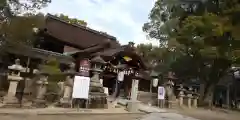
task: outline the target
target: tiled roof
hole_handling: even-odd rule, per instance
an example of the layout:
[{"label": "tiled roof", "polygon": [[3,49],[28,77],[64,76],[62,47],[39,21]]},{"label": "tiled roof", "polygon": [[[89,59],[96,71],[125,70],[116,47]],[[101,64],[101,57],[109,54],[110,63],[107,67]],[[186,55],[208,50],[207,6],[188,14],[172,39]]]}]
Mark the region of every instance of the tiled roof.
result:
[{"label": "tiled roof", "polygon": [[74,61],[74,59],[70,56],[69,56],[59,53],[54,52],[41,49],[29,47],[30,46],[21,45],[17,44],[17,45],[14,43],[9,43],[11,44],[7,44],[6,49],[6,51],[13,54],[17,54],[30,57],[32,58],[36,58],[46,60],[50,58],[48,57],[52,57],[57,59],[62,63],[70,63]]},{"label": "tiled roof", "polygon": [[108,41],[112,42],[112,45],[119,45],[115,37],[112,36],[102,32],[97,31],[87,27],[75,24],[71,24],[53,15],[48,14],[46,17],[45,27],[44,29],[47,34],[54,37],[63,42],[73,47],[75,47],[79,49],[83,49],[100,44],[100,43]]}]

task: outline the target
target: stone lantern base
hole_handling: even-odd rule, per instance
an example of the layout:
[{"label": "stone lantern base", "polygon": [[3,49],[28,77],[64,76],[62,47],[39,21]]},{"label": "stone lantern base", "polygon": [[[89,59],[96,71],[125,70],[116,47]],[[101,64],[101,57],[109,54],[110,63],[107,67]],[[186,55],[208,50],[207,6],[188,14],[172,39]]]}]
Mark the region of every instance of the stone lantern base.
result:
[{"label": "stone lantern base", "polygon": [[43,108],[47,107],[46,102],[45,100],[40,99],[36,99],[35,101],[34,99],[32,106],[38,108]]},{"label": "stone lantern base", "polygon": [[3,99],[3,103],[6,104],[18,104],[19,102],[19,100],[14,96],[5,96]]},{"label": "stone lantern base", "polygon": [[127,104],[127,111],[132,112],[139,112],[139,106],[140,102],[138,101],[133,101],[129,100]]},{"label": "stone lantern base", "polygon": [[64,108],[70,108],[72,103],[72,101],[68,98],[61,98],[60,101],[60,106]]},{"label": "stone lantern base", "polygon": [[20,104],[18,99],[14,96],[5,96],[3,99],[3,104],[5,104],[1,107],[4,108],[16,108],[20,107]]},{"label": "stone lantern base", "polygon": [[107,95],[104,93],[94,92],[90,92],[89,95],[90,99],[89,97],[88,105],[86,105],[90,108],[108,108]]}]

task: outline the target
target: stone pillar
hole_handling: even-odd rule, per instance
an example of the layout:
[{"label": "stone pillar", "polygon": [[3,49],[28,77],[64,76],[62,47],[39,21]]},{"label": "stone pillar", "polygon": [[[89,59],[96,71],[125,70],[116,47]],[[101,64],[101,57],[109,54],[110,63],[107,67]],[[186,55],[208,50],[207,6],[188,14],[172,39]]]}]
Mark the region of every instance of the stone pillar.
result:
[{"label": "stone pillar", "polygon": [[198,107],[198,96],[194,96],[193,101],[193,107],[196,108]]},{"label": "stone pillar", "polygon": [[192,92],[192,88],[190,87],[187,95],[188,101],[187,102],[188,108],[191,108],[192,106],[192,97],[193,99]]},{"label": "stone pillar", "polygon": [[11,103],[9,104],[14,103],[18,103],[18,99],[15,97],[17,86],[20,80],[23,80],[23,78],[19,76],[15,75],[17,76],[13,75],[8,75],[9,85],[7,96],[4,97],[4,103]]},{"label": "stone pillar", "polygon": [[128,111],[131,112],[137,112],[138,110],[138,106],[139,102],[137,101],[138,93],[138,88],[139,80],[135,79],[133,79],[132,82],[131,97],[130,101],[128,101],[127,108]]}]

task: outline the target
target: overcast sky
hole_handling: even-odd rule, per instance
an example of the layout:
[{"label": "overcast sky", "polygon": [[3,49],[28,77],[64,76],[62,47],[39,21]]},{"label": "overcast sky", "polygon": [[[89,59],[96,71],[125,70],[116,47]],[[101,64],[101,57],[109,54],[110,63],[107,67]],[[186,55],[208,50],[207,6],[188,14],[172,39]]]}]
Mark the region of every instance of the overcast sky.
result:
[{"label": "overcast sky", "polygon": [[142,32],[142,27],[144,23],[148,20],[148,15],[150,11],[154,4],[154,0],[52,0],[52,4],[51,2],[46,9],[40,10],[45,13],[58,14],[62,13],[69,16],[69,17],[76,18],[83,20],[87,22],[89,27],[96,30],[106,32],[111,35],[115,36],[121,44],[126,44],[130,41],[134,41],[136,44],[143,43],[150,43],[157,44],[157,41],[151,40],[146,39],[146,33]]}]

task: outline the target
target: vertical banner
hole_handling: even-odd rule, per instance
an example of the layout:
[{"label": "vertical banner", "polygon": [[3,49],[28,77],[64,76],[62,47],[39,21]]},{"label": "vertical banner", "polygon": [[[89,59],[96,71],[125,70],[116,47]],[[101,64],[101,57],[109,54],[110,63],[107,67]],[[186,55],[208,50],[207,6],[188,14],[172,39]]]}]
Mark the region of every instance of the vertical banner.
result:
[{"label": "vertical banner", "polygon": [[158,99],[160,100],[164,100],[165,98],[165,88],[163,86],[159,86],[158,89]]},{"label": "vertical banner", "polygon": [[74,81],[72,96],[72,98],[87,99],[88,99],[90,83],[90,71],[91,65],[89,60],[87,59],[83,59],[79,61],[80,63],[79,68],[79,72],[77,76],[75,76]]},{"label": "vertical banner", "polygon": [[87,59],[83,59],[81,60],[80,61],[79,72],[79,76],[83,76],[88,77],[90,76],[90,72],[91,64],[89,60]]},{"label": "vertical banner", "polygon": [[72,98],[88,99],[89,91],[90,79],[89,77],[79,76],[75,76],[74,81],[73,89]]}]

